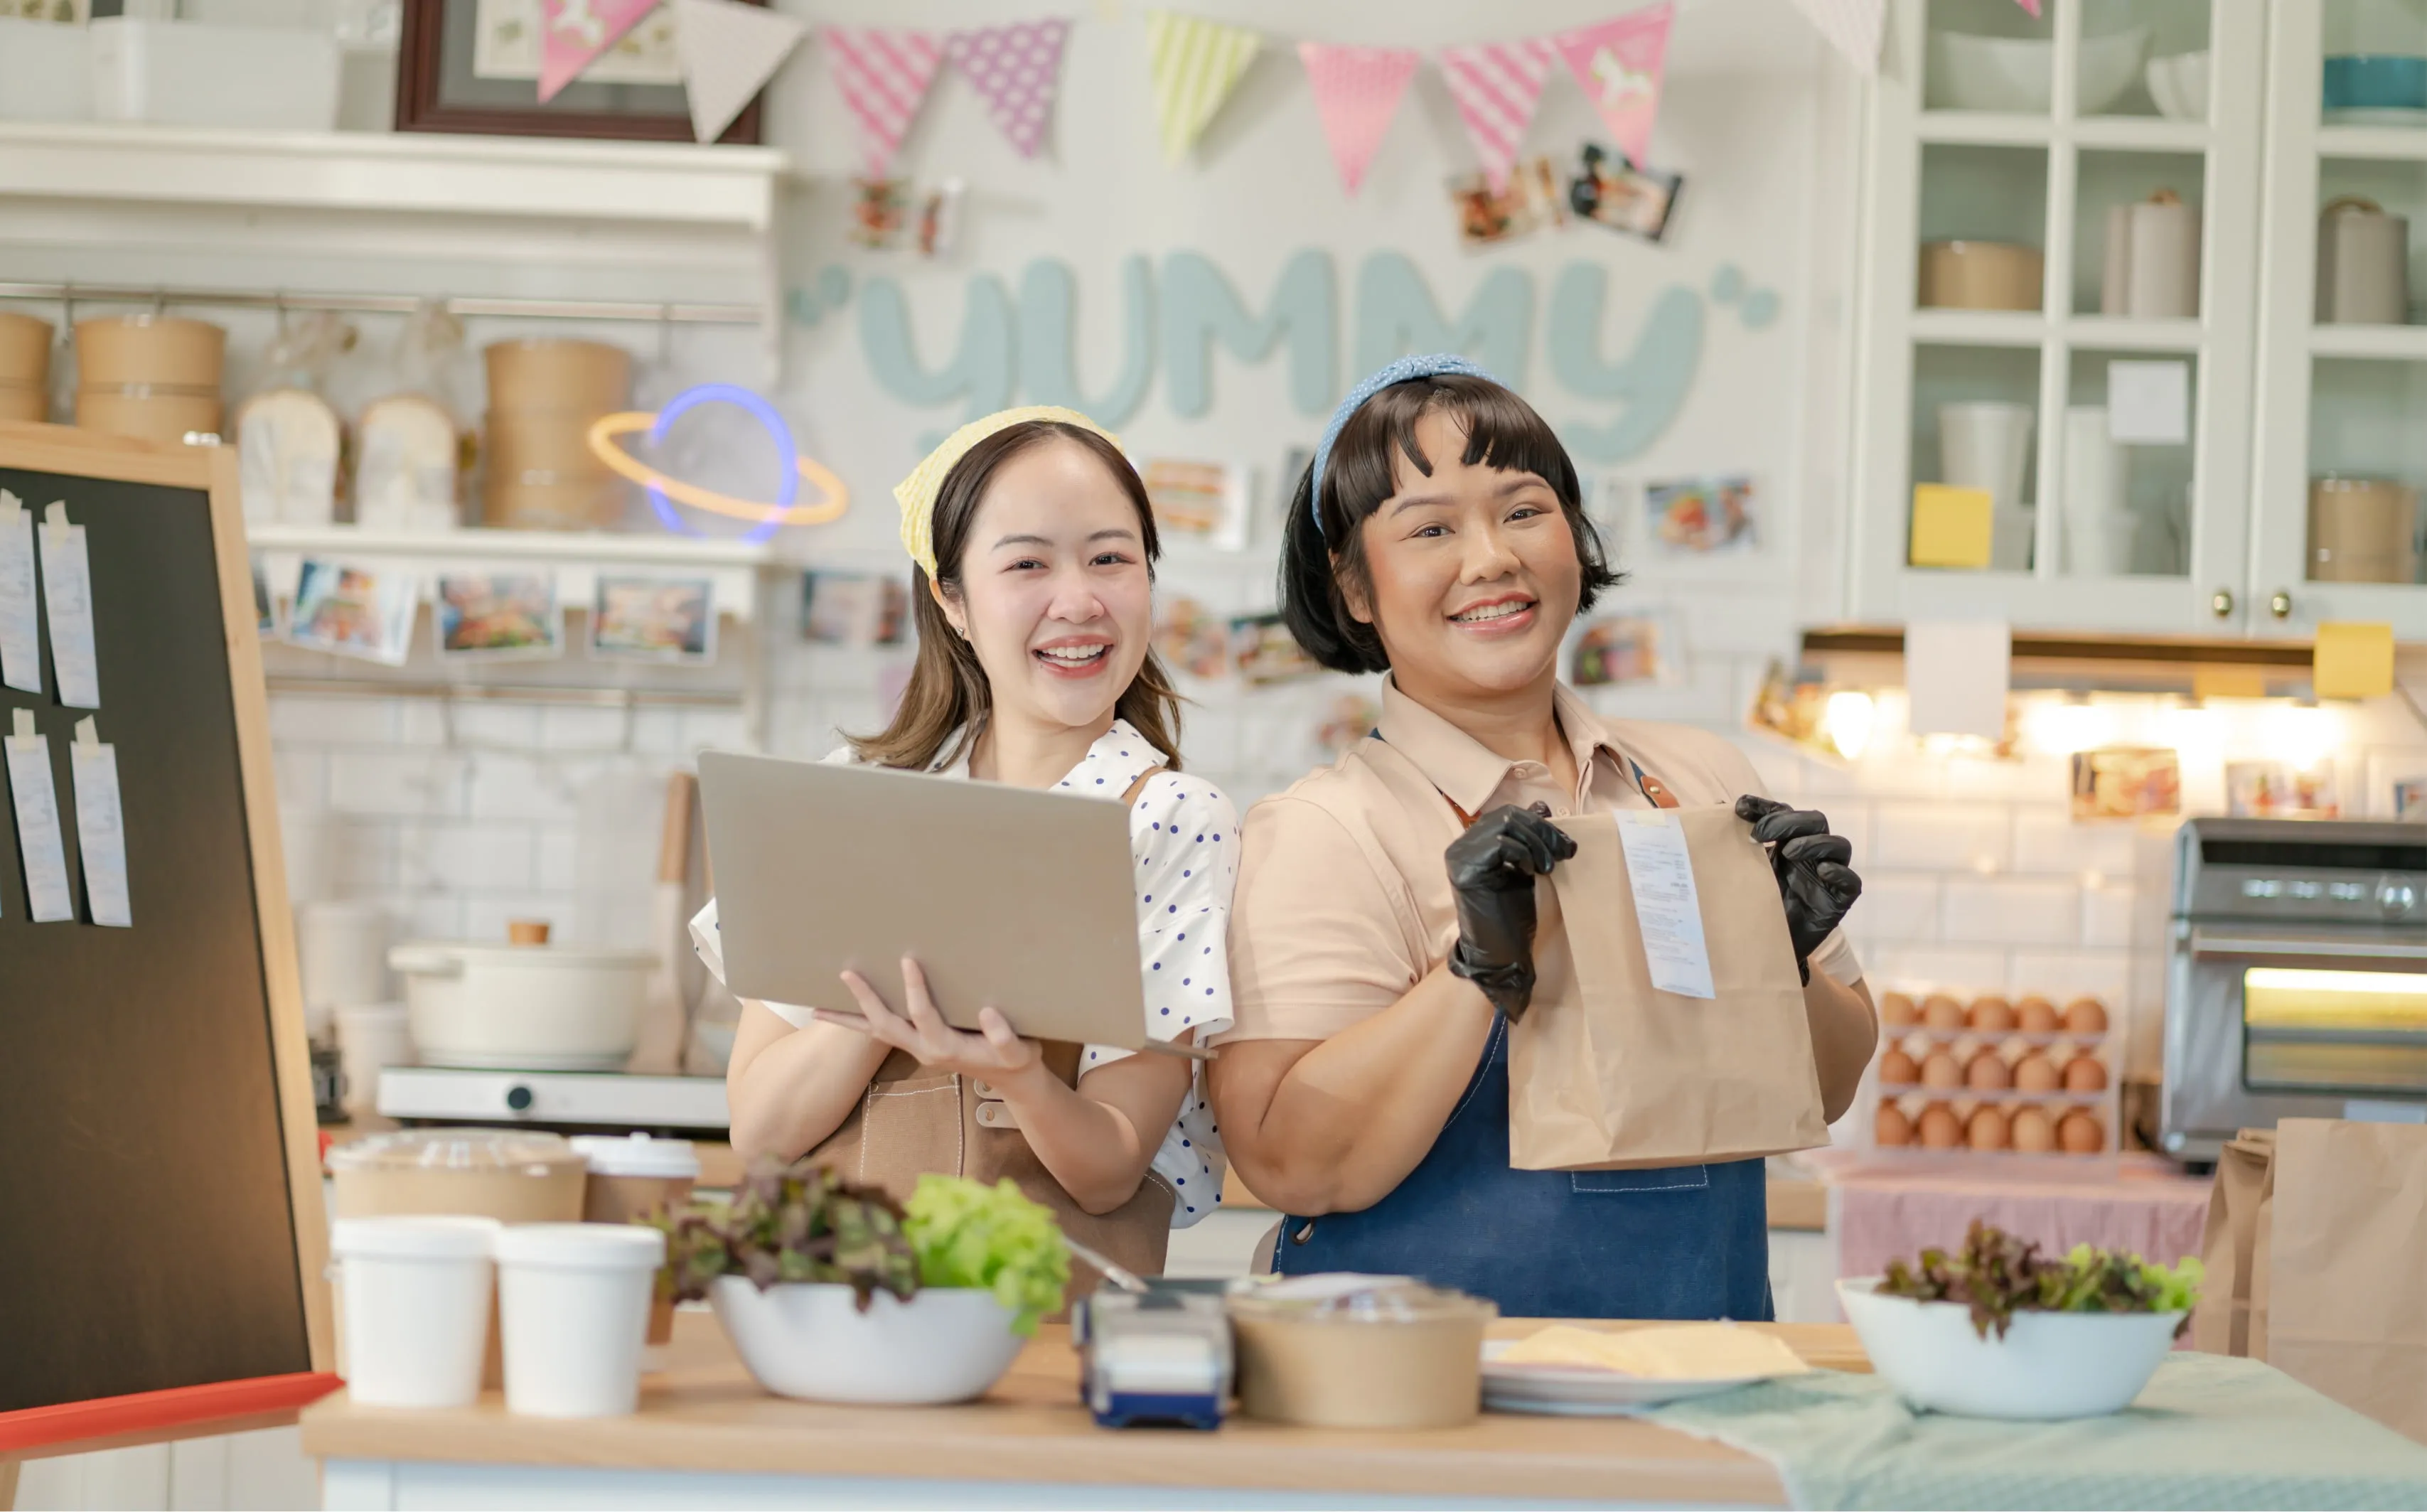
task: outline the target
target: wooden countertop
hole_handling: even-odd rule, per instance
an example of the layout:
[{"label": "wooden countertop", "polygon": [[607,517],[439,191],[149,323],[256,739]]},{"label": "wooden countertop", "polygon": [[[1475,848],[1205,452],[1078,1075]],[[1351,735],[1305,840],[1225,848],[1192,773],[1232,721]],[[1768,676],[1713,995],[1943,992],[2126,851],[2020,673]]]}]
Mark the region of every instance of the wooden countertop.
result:
[{"label": "wooden countertop", "polygon": [[[1740,1452],[1637,1421],[1484,1415],[1469,1426],[1414,1434],[1296,1428],[1234,1419],[1218,1432],[1099,1429],[1077,1401],[1078,1360],[1062,1327],[1045,1327],[989,1395],[969,1406],[920,1408],[839,1406],[791,1401],[760,1392],[732,1352],[712,1314],[687,1309],[676,1315],[670,1368],[644,1378],[640,1412],[631,1418],[567,1421],[509,1416],[496,1391],[467,1408],[423,1411],[355,1407],[342,1391],[303,1411],[302,1449],[315,1457],[815,1476],[881,1476],[1436,1496],[1489,1502],[1521,1498],[1783,1505],[1784,1490],[1767,1463]],[[1867,1370],[1851,1329],[1841,1325],[1767,1325],[1817,1366]],[[1523,1336],[1539,1323],[1507,1319],[1493,1325],[1494,1337]],[[1642,1324],[1590,1324],[1622,1330]]]}]

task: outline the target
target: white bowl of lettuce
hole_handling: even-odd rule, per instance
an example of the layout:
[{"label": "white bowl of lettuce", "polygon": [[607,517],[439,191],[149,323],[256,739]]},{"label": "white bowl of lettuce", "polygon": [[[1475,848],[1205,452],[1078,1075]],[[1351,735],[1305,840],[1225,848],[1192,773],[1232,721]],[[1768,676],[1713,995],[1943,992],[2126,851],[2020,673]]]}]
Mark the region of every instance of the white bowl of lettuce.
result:
[{"label": "white bowl of lettuce", "polygon": [[1958,1252],[1925,1250],[1916,1264],[1893,1261],[1886,1276],[1839,1280],[1839,1298],[1877,1373],[1914,1407],[1973,1417],[2044,1421],[2105,1415],[2129,1406],[2171,1350],[2196,1299],[2202,1266],[2192,1257],[2169,1269],[2131,1255],[2079,1246],[2062,1258],[2043,1257],[2037,1246],[1977,1221]]},{"label": "white bowl of lettuce", "polygon": [[906,1206],[805,1162],[754,1168],[726,1205],[696,1205],[668,1218],[670,1284],[678,1299],[708,1298],[746,1369],[771,1393],[808,1400],[855,1404],[924,1405],[966,1401],[985,1393],[1006,1372],[1046,1312],[1059,1308],[1068,1280],[1068,1251],[1049,1210],[1026,1198],[1008,1179],[992,1188],[960,1178],[925,1175]]}]

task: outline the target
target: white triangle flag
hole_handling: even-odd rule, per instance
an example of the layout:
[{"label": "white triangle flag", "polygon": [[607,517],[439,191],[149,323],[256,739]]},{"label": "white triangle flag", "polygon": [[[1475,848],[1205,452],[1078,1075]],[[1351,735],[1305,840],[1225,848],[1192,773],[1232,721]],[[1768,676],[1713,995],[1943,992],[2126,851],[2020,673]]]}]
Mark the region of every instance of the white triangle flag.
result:
[{"label": "white triangle flag", "polygon": [[769,81],[806,32],[806,21],[767,8],[733,0],[672,0],[676,45],[696,140],[714,142]]}]

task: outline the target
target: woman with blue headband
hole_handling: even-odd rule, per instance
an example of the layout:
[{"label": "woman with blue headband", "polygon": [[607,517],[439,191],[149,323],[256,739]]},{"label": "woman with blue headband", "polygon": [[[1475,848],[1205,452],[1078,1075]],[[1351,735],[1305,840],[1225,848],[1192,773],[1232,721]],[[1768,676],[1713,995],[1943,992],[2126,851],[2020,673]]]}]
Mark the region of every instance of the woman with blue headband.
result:
[{"label": "woman with blue headband", "polygon": [[1805,996],[1824,1110],[1833,1119],[1849,1105],[1877,1037],[1870,998],[1838,924],[1861,889],[1848,841],[1829,834],[1825,817],[1767,799],[1746,756],[1720,737],[1682,725],[1599,719],[1556,675],[1570,624],[1619,582],[1582,508],[1577,472],[1551,430],[1524,400],[1458,357],[1410,358],[1369,377],[1339,409],[1291,508],[1281,580],[1282,612],[1305,650],[1336,671],[1385,673],[1377,731],[1341,759],[1250,810],[1230,935],[1234,1020],[1210,1079],[1226,1149],[1252,1190],[1285,1212],[1271,1259],[1278,1271],[1408,1273],[1494,1300],[1505,1316],[1769,1317],[1764,1162],[1752,1160],[1624,1172],[1523,1171],[1510,1166],[1507,1034],[1533,999],[1537,883],[1574,851],[1554,816],[1632,807],[1732,803],[1770,852]]}]

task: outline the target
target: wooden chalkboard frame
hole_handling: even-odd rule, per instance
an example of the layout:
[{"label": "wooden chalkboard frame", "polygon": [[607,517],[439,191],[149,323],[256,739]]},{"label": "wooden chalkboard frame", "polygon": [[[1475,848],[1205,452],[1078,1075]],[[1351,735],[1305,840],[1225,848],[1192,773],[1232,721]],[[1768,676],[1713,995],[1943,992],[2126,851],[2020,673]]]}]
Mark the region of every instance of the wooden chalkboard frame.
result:
[{"label": "wooden chalkboard frame", "polygon": [[170,445],[41,423],[0,422],[0,465],[81,478],[199,490],[208,498],[251,863],[293,1235],[301,1286],[310,1371],[0,1413],[0,1461],[291,1423],[297,1410],[336,1386],[321,1158],[291,910],[286,886],[251,562],[241,506],[237,452],[231,447]]}]

